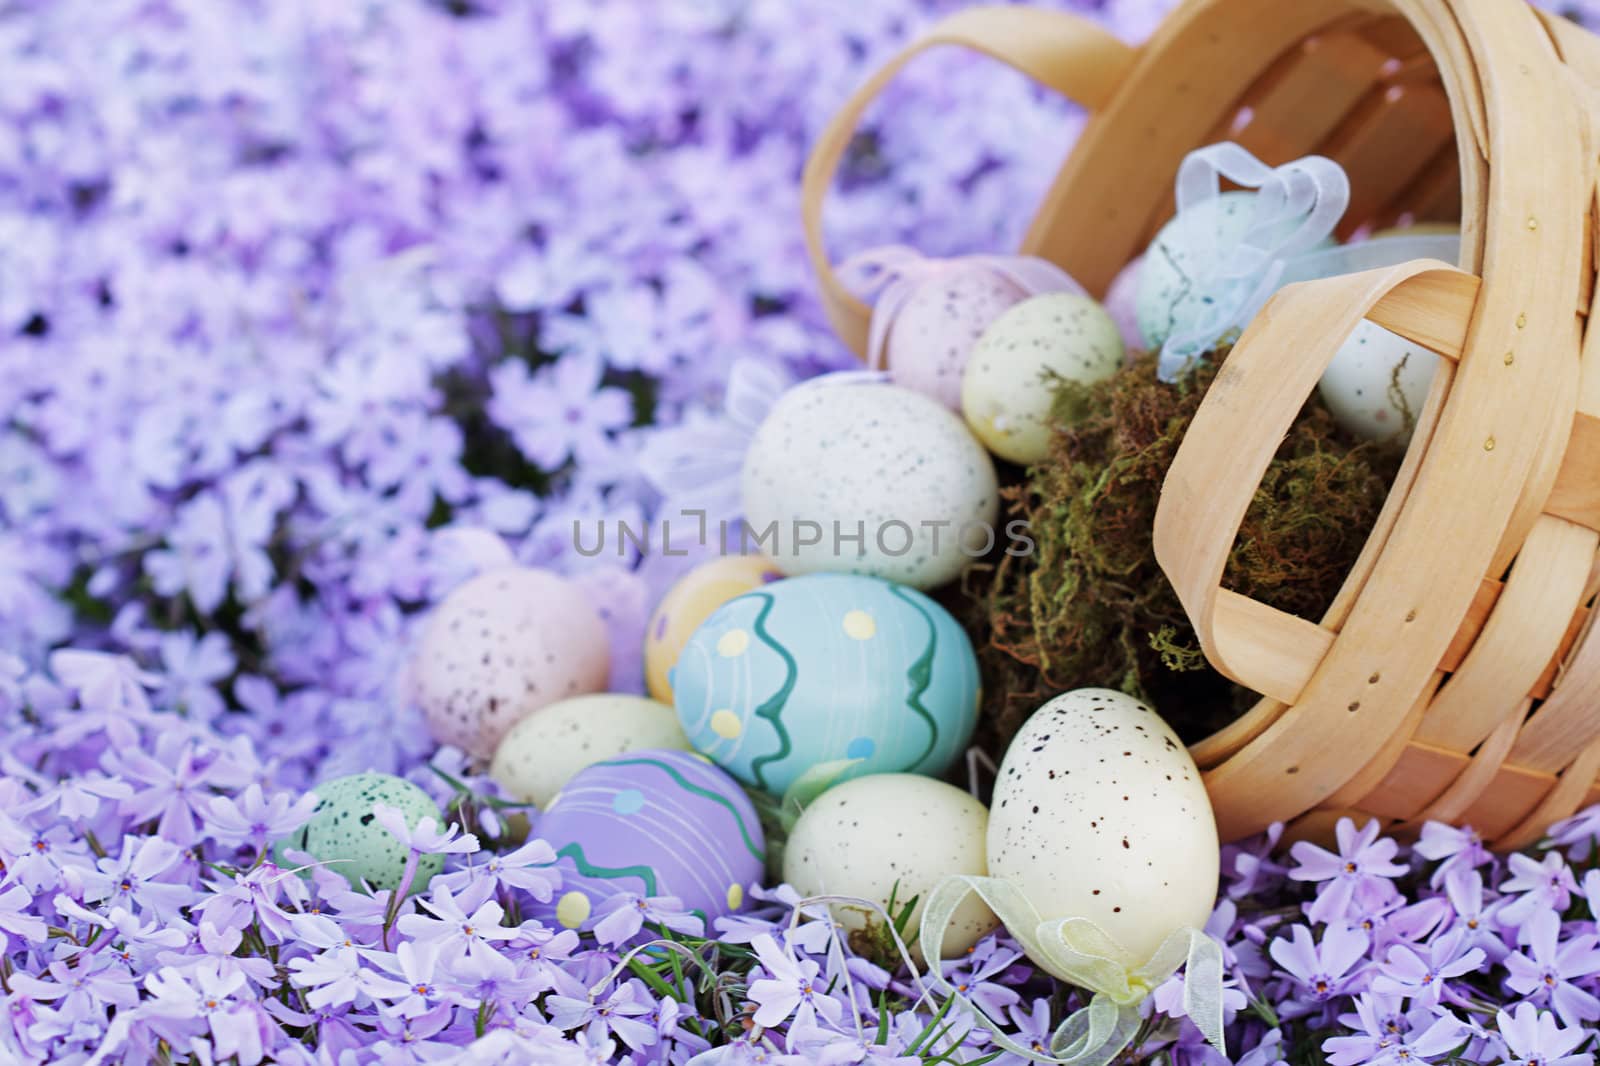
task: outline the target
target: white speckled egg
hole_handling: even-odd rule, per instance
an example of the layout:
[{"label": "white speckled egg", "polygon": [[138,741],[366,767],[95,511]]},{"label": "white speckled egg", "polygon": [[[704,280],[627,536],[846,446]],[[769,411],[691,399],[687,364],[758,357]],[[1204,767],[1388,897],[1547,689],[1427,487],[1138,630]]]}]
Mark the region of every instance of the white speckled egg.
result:
[{"label": "white speckled egg", "polygon": [[1106,310],[1088,296],[1072,293],[1051,293],[1032,297],[1008,309],[986,329],[974,347],[962,378],[961,409],[970,429],[997,455],[1020,464],[1033,464],[1047,457],[1051,433],[1050,412],[1055,393],[1053,381],[1060,379],[1088,386],[1112,376],[1123,362],[1124,348],[1118,328]]},{"label": "white speckled egg", "polygon": [[648,689],[652,697],[668,705],[673,699],[670,674],[682,650],[698,626],[720,606],[732,599],[785,576],[769,559],[759,555],[730,555],[712,559],[693,568],[669,588],[650,618],[646,631],[644,650],[644,665]]},{"label": "white speckled egg", "polygon": [[1130,968],[1144,964],[1170,932],[1183,927],[1204,928],[1218,885],[1219,845],[1212,809],[1194,762],[1169,726],[1147,706],[1121,692],[1083,688],[1054,698],[1034,713],[1013,740],[999,770],[988,829],[987,848],[990,875],[1009,881],[1047,921],[1073,917],[1089,918],[1128,952]]},{"label": "white speckled egg", "polygon": [[891,384],[819,382],[792,389],[779,399],[757,432],[746,455],[742,473],[743,512],[754,538],[784,573],[844,572],[876,576],[928,590],[955,579],[971,560],[986,553],[997,542],[998,491],[992,459],[958,416],[921,394]]},{"label": "white speckled egg", "polygon": [[[347,877],[357,889],[365,882],[380,890],[399,888],[409,850],[377,820],[372,808],[379,803],[397,808],[413,829],[425,817],[431,817],[441,829],[444,820],[436,803],[417,785],[390,774],[369,772],[342,777],[316,785],[314,791],[318,800],[311,819],[288,838],[279,842],[277,860],[281,866],[291,864],[282,851],[286,847],[307,853]],[[412,894],[420,894],[443,865],[442,855],[421,856],[411,887]]]},{"label": "white speckled egg", "polygon": [[[923,905],[934,886],[946,875],[986,875],[985,840],[989,812],[979,801],[955,786],[917,774],[881,774],[854,779],[829,789],[804,810],[790,834],[784,855],[783,878],[804,896],[836,894],[866,899],[888,910],[892,894],[895,914],[914,897],[919,901],[903,934],[908,941],[918,931]],[[943,940],[944,957],[959,956],[999,923],[994,913],[975,895],[970,895],[955,914]],[[862,930],[882,921],[875,912],[854,905],[832,904],[835,919],[847,930]]]},{"label": "white speckled egg", "polygon": [[414,694],[434,738],[487,761],[506,732],[526,715],[561,699],[604,690],[608,681],[609,649],[607,630],[594,608],[577,588],[551,572],[510,566],[485,572],[453,590],[428,619],[410,666]]},{"label": "white speckled egg", "polygon": [[564,700],[529,715],[514,725],[497,747],[490,768],[490,777],[514,797],[544,808],[575,774],[593,764],[625,753],[651,749],[690,750],[674,708],[644,697],[616,694],[596,694]]},{"label": "white speckled egg", "polygon": [[[1191,278],[1215,250],[1239,242],[1253,220],[1255,192],[1235,189],[1171,219],[1161,230],[1146,253],[1140,270],[1136,310],[1138,326],[1148,348],[1160,348],[1170,332],[1175,317],[1189,301],[1202,299]],[[1282,223],[1280,236],[1287,236],[1297,223],[1290,221]]]},{"label": "white speckled egg", "polygon": [[1392,439],[1405,444],[1425,403],[1440,356],[1370,321],[1362,320],[1339,350],[1321,378],[1318,391],[1337,423],[1349,432],[1366,440]]},{"label": "white speckled egg", "polygon": [[894,315],[885,346],[888,367],[894,383],[926,395],[953,410],[959,410],[963,370],[976,339],[1001,313],[1027,296],[1019,285],[994,270],[977,264],[933,277],[919,284]]}]

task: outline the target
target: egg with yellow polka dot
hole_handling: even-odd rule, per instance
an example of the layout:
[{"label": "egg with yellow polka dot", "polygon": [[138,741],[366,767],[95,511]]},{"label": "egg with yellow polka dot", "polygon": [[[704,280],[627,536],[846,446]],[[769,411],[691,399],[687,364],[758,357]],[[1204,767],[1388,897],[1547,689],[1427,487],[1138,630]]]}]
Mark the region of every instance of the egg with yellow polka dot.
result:
[{"label": "egg with yellow polka dot", "polygon": [[760,555],[734,555],[719,557],[696,566],[669,588],[650,618],[645,637],[644,660],[647,686],[651,697],[670,704],[673,698],[669,675],[682,649],[697,627],[720,606],[737,596],[783,578],[783,574],[770,559]]},{"label": "egg with yellow polka dot", "polygon": [[944,608],[916,589],[860,574],[815,574],[787,579],[742,595],[719,607],[688,640],[673,672],[674,705],[689,742],[746,784],[780,796],[799,776],[820,763],[856,759],[846,776],[903,772],[939,775],[966,750],[978,713],[978,674],[975,654],[963,629]]},{"label": "egg with yellow polka dot", "polygon": [[604,915],[606,902],[622,893],[641,898],[675,897],[684,910],[699,913],[707,922],[740,909],[744,901],[745,886],[762,878],[765,843],[758,817],[747,795],[728,774],[693,753],[663,749],[623,753],[584,769],[570,779],[541,815],[534,831],[556,851],[562,886],[537,916],[562,928],[589,930]]}]

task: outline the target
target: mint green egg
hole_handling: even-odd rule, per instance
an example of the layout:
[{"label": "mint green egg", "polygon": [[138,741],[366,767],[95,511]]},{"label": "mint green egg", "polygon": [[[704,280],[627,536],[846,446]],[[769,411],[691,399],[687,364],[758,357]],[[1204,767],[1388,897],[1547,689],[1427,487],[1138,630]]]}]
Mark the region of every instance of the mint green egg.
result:
[{"label": "mint green egg", "polygon": [[[1254,219],[1255,192],[1235,189],[1173,218],[1161,229],[1145,255],[1139,276],[1135,310],[1138,328],[1148,348],[1157,349],[1165,342],[1176,322],[1192,316],[1193,305],[1207,297],[1197,283],[1201,274],[1206,273],[1218,251],[1234,247],[1244,236]],[[1276,240],[1286,238],[1298,223],[1292,220],[1282,223],[1273,235]]]},{"label": "mint green egg", "polygon": [[[278,843],[276,861],[281,865],[293,865],[283,854],[285,847],[302,851],[346,876],[356,889],[366,883],[379,890],[399,888],[409,850],[374,816],[373,807],[380,803],[400,809],[408,826],[415,827],[423,817],[432,817],[441,827],[444,819],[435,801],[417,785],[393,775],[371,772],[337,778],[314,786],[318,800],[312,819],[289,837]],[[423,892],[432,877],[443,869],[442,855],[421,856],[410,892]]]}]

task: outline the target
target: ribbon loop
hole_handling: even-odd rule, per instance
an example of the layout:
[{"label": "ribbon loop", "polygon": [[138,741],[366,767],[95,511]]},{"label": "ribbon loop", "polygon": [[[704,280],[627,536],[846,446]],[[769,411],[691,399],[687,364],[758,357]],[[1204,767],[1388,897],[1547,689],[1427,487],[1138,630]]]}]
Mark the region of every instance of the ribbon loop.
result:
[{"label": "ribbon loop", "polygon": [[[929,981],[943,994],[956,1000],[992,1033],[998,1046],[1031,1061],[1059,1066],[1105,1066],[1125,1050],[1141,1024],[1140,1006],[1152,990],[1186,965],[1185,1010],[1209,1042],[1223,1053],[1223,959],[1221,947],[1202,931],[1190,928],[1173,930],[1149,959],[1139,963],[1094,921],[1082,917],[1042,920],[1030,902],[1010,883],[998,878],[953,875],[938,882],[929,894],[920,920],[919,939],[930,968]],[[945,981],[940,964],[944,932],[968,894],[975,892],[989,905],[1034,962],[1055,977],[1093,993],[1089,1004],[1064,1020],[1053,1034],[1049,1054],[1019,1044],[1004,1033],[1000,1025]]]}]

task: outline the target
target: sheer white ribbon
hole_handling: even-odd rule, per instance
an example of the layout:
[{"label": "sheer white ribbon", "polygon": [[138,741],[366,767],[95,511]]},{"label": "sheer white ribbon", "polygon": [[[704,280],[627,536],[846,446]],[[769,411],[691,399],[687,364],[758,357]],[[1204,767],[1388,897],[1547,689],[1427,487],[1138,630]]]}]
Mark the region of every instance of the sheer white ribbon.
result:
[{"label": "sheer white ribbon", "polygon": [[[1182,249],[1190,286],[1173,311],[1173,326],[1161,349],[1157,374],[1163,381],[1174,381],[1184,369],[1230,334],[1242,330],[1276,291],[1287,284],[1423,258],[1456,259],[1460,250],[1458,235],[1395,235],[1346,246],[1324,247],[1349,206],[1350,181],[1338,163],[1321,156],[1309,156],[1272,169],[1237,144],[1226,142],[1191,152],[1180,167],[1175,186],[1177,213],[1210,220],[1211,226],[1199,225],[1175,231],[1188,239],[1209,244]],[[1232,242],[1222,240],[1220,204],[1222,178],[1255,192],[1250,219],[1240,238]]]},{"label": "sheer white ribbon", "polygon": [[[1157,986],[1185,966],[1184,1008],[1206,1039],[1225,1055],[1223,1028],[1223,956],[1220,944],[1199,929],[1181,928],[1171,933],[1148,960],[1139,962],[1087,917],[1042,920],[1033,906],[1013,885],[1003,879],[957,875],[943,878],[929,894],[921,919],[919,941],[930,966],[929,979],[939,991],[966,1006],[991,1032],[999,1047],[1032,1061],[1063,1066],[1107,1066],[1129,1045],[1141,1025],[1140,1005]],[[1089,1004],[1064,1020],[1052,1035],[1048,1054],[1037,1051],[1006,1036],[1000,1023],[988,1017],[946,981],[934,960],[940,959],[944,933],[966,896],[975,891],[1001,920],[1032,961],[1056,977],[1093,993]]]}]

